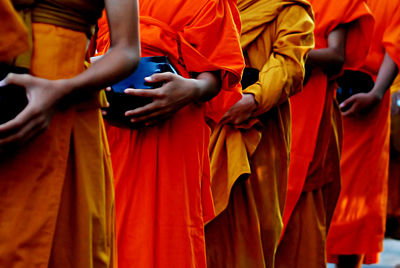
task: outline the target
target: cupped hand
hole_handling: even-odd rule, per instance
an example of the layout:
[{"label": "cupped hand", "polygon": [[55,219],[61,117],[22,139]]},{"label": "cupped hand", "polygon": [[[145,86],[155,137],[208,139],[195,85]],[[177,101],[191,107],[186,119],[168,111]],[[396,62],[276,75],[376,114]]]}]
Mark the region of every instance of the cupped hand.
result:
[{"label": "cupped hand", "polygon": [[126,89],[125,93],[135,96],[153,98],[152,102],[144,106],[126,112],[125,115],[130,118],[131,123],[143,123],[147,126],[159,123],[171,117],[176,112],[187,104],[197,101],[199,97],[200,85],[201,82],[195,79],[188,79],[172,73],[158,73],[146,78],[146,82],[153,83],[164,83],[160,88],[152,89]]},{"label": "cupped hand", "polygon": [[26,91],[28,102],[27,106],[13,119],[1,125],[0,126],[0,148],[3,147],[13,145],[20,145],[28,141],[48,128],[52,116],[56,108],[57,103],[64,97],[64,89],[62,85],[59,81],[52,81],[35,77],[25,74],[21,75],[17,74],[9,74],[4,80],[6,84],[12,84],[24,87]]},{"label": "cupped hand", "polygon": [[340,106],[343,116],[361,116],[366,115],[381,101],[381,97],[375,94],[372,91],[368,93],[359,93],[352,96],[346,100],[341,103]]},{"label": "cupped hand", "polygon": [[228,124],[239,125],[245,122],[251,118],[252,118],[258,107],[257,102],[256,102],[253,94],[245,94],[247,93],[243,94],[242,99],[239,101],[228,110],[221,120],[220,124]]}]

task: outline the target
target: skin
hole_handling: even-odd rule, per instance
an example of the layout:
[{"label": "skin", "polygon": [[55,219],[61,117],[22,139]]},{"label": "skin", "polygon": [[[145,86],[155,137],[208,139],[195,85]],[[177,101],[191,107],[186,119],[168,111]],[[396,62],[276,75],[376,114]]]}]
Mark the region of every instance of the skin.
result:
[{"label": "skin", "polygon": [[324,72],[331,76],[336,75],[340,73],[344,64],[345,58],[345,54],[346,36],[347,32],[346,29],[346,25],[340,25],[331,32],[329,34],[327,40],[327,47],[322,49],[315,49],[310,52],[307,60],[307,64],[314,68],[320,68],[324,70]]},{"label": "skin", "polygon": [[27,93],[28,103],[27,107],[14,119],[0,126],[0,149],[7,151],[10,147],[19,146],[33,138],[48,128],[51,118],[55,111],[66,105],[73,105],[83,100],[97,91],[122,79],[134,71],[139,63],[140,55],[140,49],[138,23],[138,6],[137,1],[125,0],[105,0],[105,6],[107,11],[110,28],[111,38],[111,50],[101,59],[97,61],[89,69],[75,77],[70,79],[53,80],[53,81],[26,75],[9,74],[5,80],[5,84],[14,84],[25,87]]},{"label": "skin", "polygon": [[369,114],[375,106],[376,106],[380,103],[384,96],[387,90],[389,89],[398,73],[398,68],[394,61],[391,58],[388,53],[386,53],[383,61],[380,68],[375,84],[373,88],[370,92],[366,93],[362,93],[356,94],[351,97],[343,102],[339,107],[347,111],[341,113],[345,116],[364,116]]},{"label": "skin", "polygon": [[[130,118],[131,122],[136,123],[142,122],[147,126],[158,124],[172,117],[178,110],[191,103],[198,104],[211,99],[219,93],[220,89],[220,74],[213,72],[205,72],[198,74],[196,78],[185,78],[179,75],[167,72],[168,73],[158,73],[144,79],[147,81],[145,82],[154,83],[164,82],[160,88],[152,89],[137,89],[129,88],[125,90],[125,93],[131,95],[141,97],[148,97],[154,99],[151,103],[142,107],[132,110],[126,112],[125,115]],[[106,111],[102,113],[106,115]]]},{"label": "skin", "polygon": [[[332,75],[337,74],[340,72],[343,66],[345,57],[346,27],[344,26],[339,26],[330,33],[328,37],[328,48],[314,50],[310,52],[307,62],[310,66],[322,68],[326,72]],[[221,124],[227,124],[240,125],[259,114],[261,114],[268,111],[259,111],[257,102],[256,102],[253,94],[248,94],[244,93],[241,100],[231,107],[221,120]]]}]

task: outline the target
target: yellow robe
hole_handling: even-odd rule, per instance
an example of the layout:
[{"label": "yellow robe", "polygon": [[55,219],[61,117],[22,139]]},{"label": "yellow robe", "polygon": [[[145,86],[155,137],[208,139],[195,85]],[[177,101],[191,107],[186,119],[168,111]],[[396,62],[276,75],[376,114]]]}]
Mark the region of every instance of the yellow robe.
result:
[{"label": "yellow robe", "polygon": [[206,226],[206,239],[207,261],[209,267],[273,267],[274,256],[282,228],[282,214],[285,196],[290,143],[290,109],[288,100],[289,96],[301,90],[303,79],[305,57],[314,45],[313,34],[313,16],[309,4],[304,1],[239,1],[238,6],[242,22],[241,43],[247,66],[260,70],[259,81],[243,91],[254,95],[259,106],[258,117],[241,126],[219,125],[213,131],[210,145],[212,190],[217,217]]},{"label": "yellow robe", "polygon": [[[55,113],[48,129],[16,152],[0,153],[0,267],[15,268],[36,268],[40,267],[61,268],[104,268],[113,267],[114,258],[114,214],[111,161],[99,108],[83,104],[78,107],[73,107]],[[87,39],[85,34],[47,24],[35,23],[33,27],[33,54],[30,71],[33,75],[49,79],[71,78],[83,71]]]}]

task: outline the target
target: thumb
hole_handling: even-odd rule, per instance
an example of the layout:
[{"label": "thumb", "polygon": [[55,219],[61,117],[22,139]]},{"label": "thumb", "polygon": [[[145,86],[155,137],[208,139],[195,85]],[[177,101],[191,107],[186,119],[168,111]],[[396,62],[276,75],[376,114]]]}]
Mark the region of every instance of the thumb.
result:
[{"label": "thumb", "polygon": [[340,108],[343,108],[354,102],[355,98],[354,95],[349,98],[345,100],[340,104]]},{"label": "thumb", "polygon": [[167,82],[172,80],[174,75],[170,72],[167,72],[163,73],[157,73],[145,78],[146,82],[154,83],[161,82]]},{"label": "thumb", "polygon": [[10,73],[12,74],[8,74],[4,81],[6,85],[11,85],[11,84],[24,87],[31,81],[31,76],[27,74],[18,74]]}]

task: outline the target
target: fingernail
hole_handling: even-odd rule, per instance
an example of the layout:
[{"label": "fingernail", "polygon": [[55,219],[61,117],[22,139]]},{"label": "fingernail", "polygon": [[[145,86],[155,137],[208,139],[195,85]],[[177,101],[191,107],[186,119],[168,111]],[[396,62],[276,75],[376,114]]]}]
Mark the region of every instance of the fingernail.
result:
[{"label": "fingernail", "polygon": [[150,77],[145,77],[145,80],[147,80],[151,81],[153,79]]},{"label": "fingernail", "polygon": [[5,79],[4,79],[0,81],[0,87],[3,87],[7,85],[5,81]]},{"label": "fingernail", "polygon": [[133,123],[137,120],[134,119],[129,120],[132,122],[130,123]]}]

